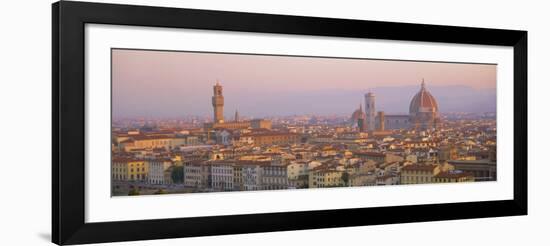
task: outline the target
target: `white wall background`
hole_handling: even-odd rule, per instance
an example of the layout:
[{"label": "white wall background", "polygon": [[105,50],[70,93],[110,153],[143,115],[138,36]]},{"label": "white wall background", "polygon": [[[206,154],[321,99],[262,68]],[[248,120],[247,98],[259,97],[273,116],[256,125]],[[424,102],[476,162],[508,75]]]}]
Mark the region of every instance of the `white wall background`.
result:
[{"label": "white wall background", "polygon": [[[545,153],[549,132],[545,124],[549,119],[547,107],[550,76],[547,69],[550,52],[550,31],[544,23],[550,21],[545,1],[480,1],[472,0],[448,1],[426,0],[406,1],[361,1],[279,0],[275,1],[235,0],[229,1],[185,0],[148,1],[140,0],[117,1],[118,2],[238,11],[392,21],[529,30],[529,216],[390,225],[222,236],[119,243],[113,245],[273,245],[295,245],[300,242],[315,245],[384,244],[393,245],[406,243],[412,245],[499,245],[547,244],[549,240],[546,236],[549,213],[550,198],[547,179],[550,169]],[[0,40],[0,116],[0,183],[1,187],[0,220],[0,245],[48,245],[51,236],[50,222],[51,96],[51,1],[37,0],[4,2],[0,10],[0,29],[2,34]]]}]

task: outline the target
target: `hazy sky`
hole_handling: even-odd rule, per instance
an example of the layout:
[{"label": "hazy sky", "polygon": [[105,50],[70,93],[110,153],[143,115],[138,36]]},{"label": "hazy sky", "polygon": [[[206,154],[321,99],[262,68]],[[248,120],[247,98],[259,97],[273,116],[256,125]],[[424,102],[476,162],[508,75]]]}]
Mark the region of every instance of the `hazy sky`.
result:
[{"label": "hazy sky", "polygon": [[[393,111],[406,112],[410,101],[414,93],[411,86],[418,90],[420,83],[424,77],[428,90],[443,91],[457,87],[472,89],[464,95],[480,92],[494,92],[496,85],[496,65],[464,64],[353,59],[317,58],[203,53],[130,50],[113,50],[112,63],[113,117],[178,117],[190,115],[212,115],[211,101],[212,87],[218,79],[224,88],[225,106],[225,117],[232,116],[237,108],[241,115],[256,117],[275,115],[310,114],[350,114],[363,100],[363,94],[370,90],[376,93],[386,87],[399,87],[408,88],[386,95],[394,100]],[[444,105],[440,102],[440,108],[456,108],[462,105]],[[457,104],[457,99],[447,104]],[[384,105],[377,104],[383,109]]]}]

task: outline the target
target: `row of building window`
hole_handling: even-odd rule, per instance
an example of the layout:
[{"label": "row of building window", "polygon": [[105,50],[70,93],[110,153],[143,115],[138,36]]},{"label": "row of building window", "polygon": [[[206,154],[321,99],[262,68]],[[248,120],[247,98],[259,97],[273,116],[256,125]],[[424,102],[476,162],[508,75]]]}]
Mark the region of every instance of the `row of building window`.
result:
[{"label": "row of building window", "polygon": [[406,175],[423,175],[430,174],[433,172],[427,171],[414,170],[410,170],[408,171],[404,171],[403,174]]},{"label": "row of building window", "polygon": [[114,174],[113,177],[116,180],[126,180],[128,176],[129,178],[129,180],[142,180],[146,179],[146,175],[143,174],[139,175],[140,174],[136,175],[130,174],[132,175],[126,176],[127,175]]},{"label": "row of building window", "polygon": [[212,176],[212,180],[216,181],[223,180],[229,181],[231,180],[232,182],[233,178],[234,177],[224,177],[216,176]]},{"label": "row of building window", "polygon": [[233,172],[233,170],[232,169],[222,168],[224,169],[218,168],[213,168],[212,171],[212,173],[228,174],[234,173]]},{"label": "row of building window", "polygon": [[402,176],[405,182],[432,182],[432,178],[430,177],[425,177],[419,176],[421,177],[409,176]]},{"label": "row of building window", "polygon": [[281,184],[285,184],[287,183],[287,179],[285,178],[265,178],[263,179],[264,183],[274,184],[273,183]]},{"label": "row of building window", "polygon": [[281,176],[286,176],[287,174],[286,170],[271,170],[268,169],[264,170],[264,175]]},{"label": "row of building window", "polygon": [[[113,168],[114,172],[124,172],[128,169],[124,168],[115,168],[117,167]],[[130,168],[130,172],[134,172],[134,169],[133,168]],[[138,168],[135,169],[138,173],[140,170],[139,168]],[[145,168],[141,168],[141,172],[142,171],[145,171]]]}]

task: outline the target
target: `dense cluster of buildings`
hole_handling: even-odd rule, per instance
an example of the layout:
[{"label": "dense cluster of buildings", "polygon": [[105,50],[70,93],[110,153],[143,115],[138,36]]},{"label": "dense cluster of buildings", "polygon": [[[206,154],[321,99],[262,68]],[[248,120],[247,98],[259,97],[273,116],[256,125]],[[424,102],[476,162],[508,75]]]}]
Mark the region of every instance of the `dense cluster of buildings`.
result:
[{"label": "dense cluster of buildings", "polygon": [[360,131],[380,131],[400,129],[414,129],[418,131],[437,129],[440,125],[441,122],[439,112],[439,108],[436,100],[426,88],[424,79],[421,84],[421,88],[419,92],[415,94],[410,103],[408,115],[388,115],[383,111],[376,112],[375,93],[370,92],[365,95],[365,112],[362,108],[362,105],[353,113],[350,119],[351,123],[356,125]]},{"label": "dense cluster of buildings", "polygon": [[375,112],[375,95],[369,92],[365,97],[365,112],[362,106],[352,114],[352,118],[323,120],[314,116],[291,116],[283,118],[240,120],[237,111],[232,121],[224,120],[223,110],[224,102],[222,85],[216,83],[212,100],[214,114],[213,121],[197,123],[194,127],[139,127],[123,125],[113,125],[112,144],[112,171],[113,195],[125,195],[131,190],[141,189],[143,194],[148,190],[161,190],[171,193],[226,191],[242,191],[384,185],[467,182],[496,180],[496,120],[487,118],[442,120],[436,100],[428,91],[423,81],[420,91],[412,97],[408,115],[387,115],[383,112]]}]

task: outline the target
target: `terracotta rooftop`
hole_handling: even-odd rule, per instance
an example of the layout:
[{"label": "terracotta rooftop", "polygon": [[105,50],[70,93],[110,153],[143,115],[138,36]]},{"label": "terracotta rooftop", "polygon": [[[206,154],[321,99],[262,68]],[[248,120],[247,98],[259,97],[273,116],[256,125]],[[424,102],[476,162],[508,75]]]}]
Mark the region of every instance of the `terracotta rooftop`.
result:
[{"label": "terracotta rooftop", "polygon": [[130,137],[135,140],[147,140],[164,139],[170,139],[175,137],[173,136],[164,136],[166,135],[158,136],[154,136],[140,135],[137,135]]},{"label": "terracotta rooftop", "polygon": [[137,158],[125,157],[113,157],[112,159],[112,163],[120,163],[135,162],[144,161],[142,160]]},{"label": "terracotta rooftop", "polygon": [[407,171],[433,171],[437,166],[438,165],[434,165],[416,164],[411,164],[413,165],[408,165],[403,167],[402,170]]},{"label": "terracotta rooftop", "polygon": [[378,152],[372,152],[360,151],[356,151],[358,152],[354,152],[354,154],[359,155],[369,156],[378,157],[385,157],[386,155],[386,154]]},{"label": "terracotta rooftop", "polygon": [[261,136],[298,136],[299,134],[287,132],[262,132],[260,133],[251,133],[243,134],[242,137],[246,137]]},{"label": "terracotta rooftop", "polygon": [[267,165],[271,165],[271,161],[259,161],[243,160],[239,160],[234,164],[239,165],[261,165],[259,166]]},{"label": "terracotta rooftop", "polygon": [[456,178],[469,177],[469,176],[473,177],[472,174],[465,172],[450,171],[448,172],[442,172],[436,175],[435,178]]}]

